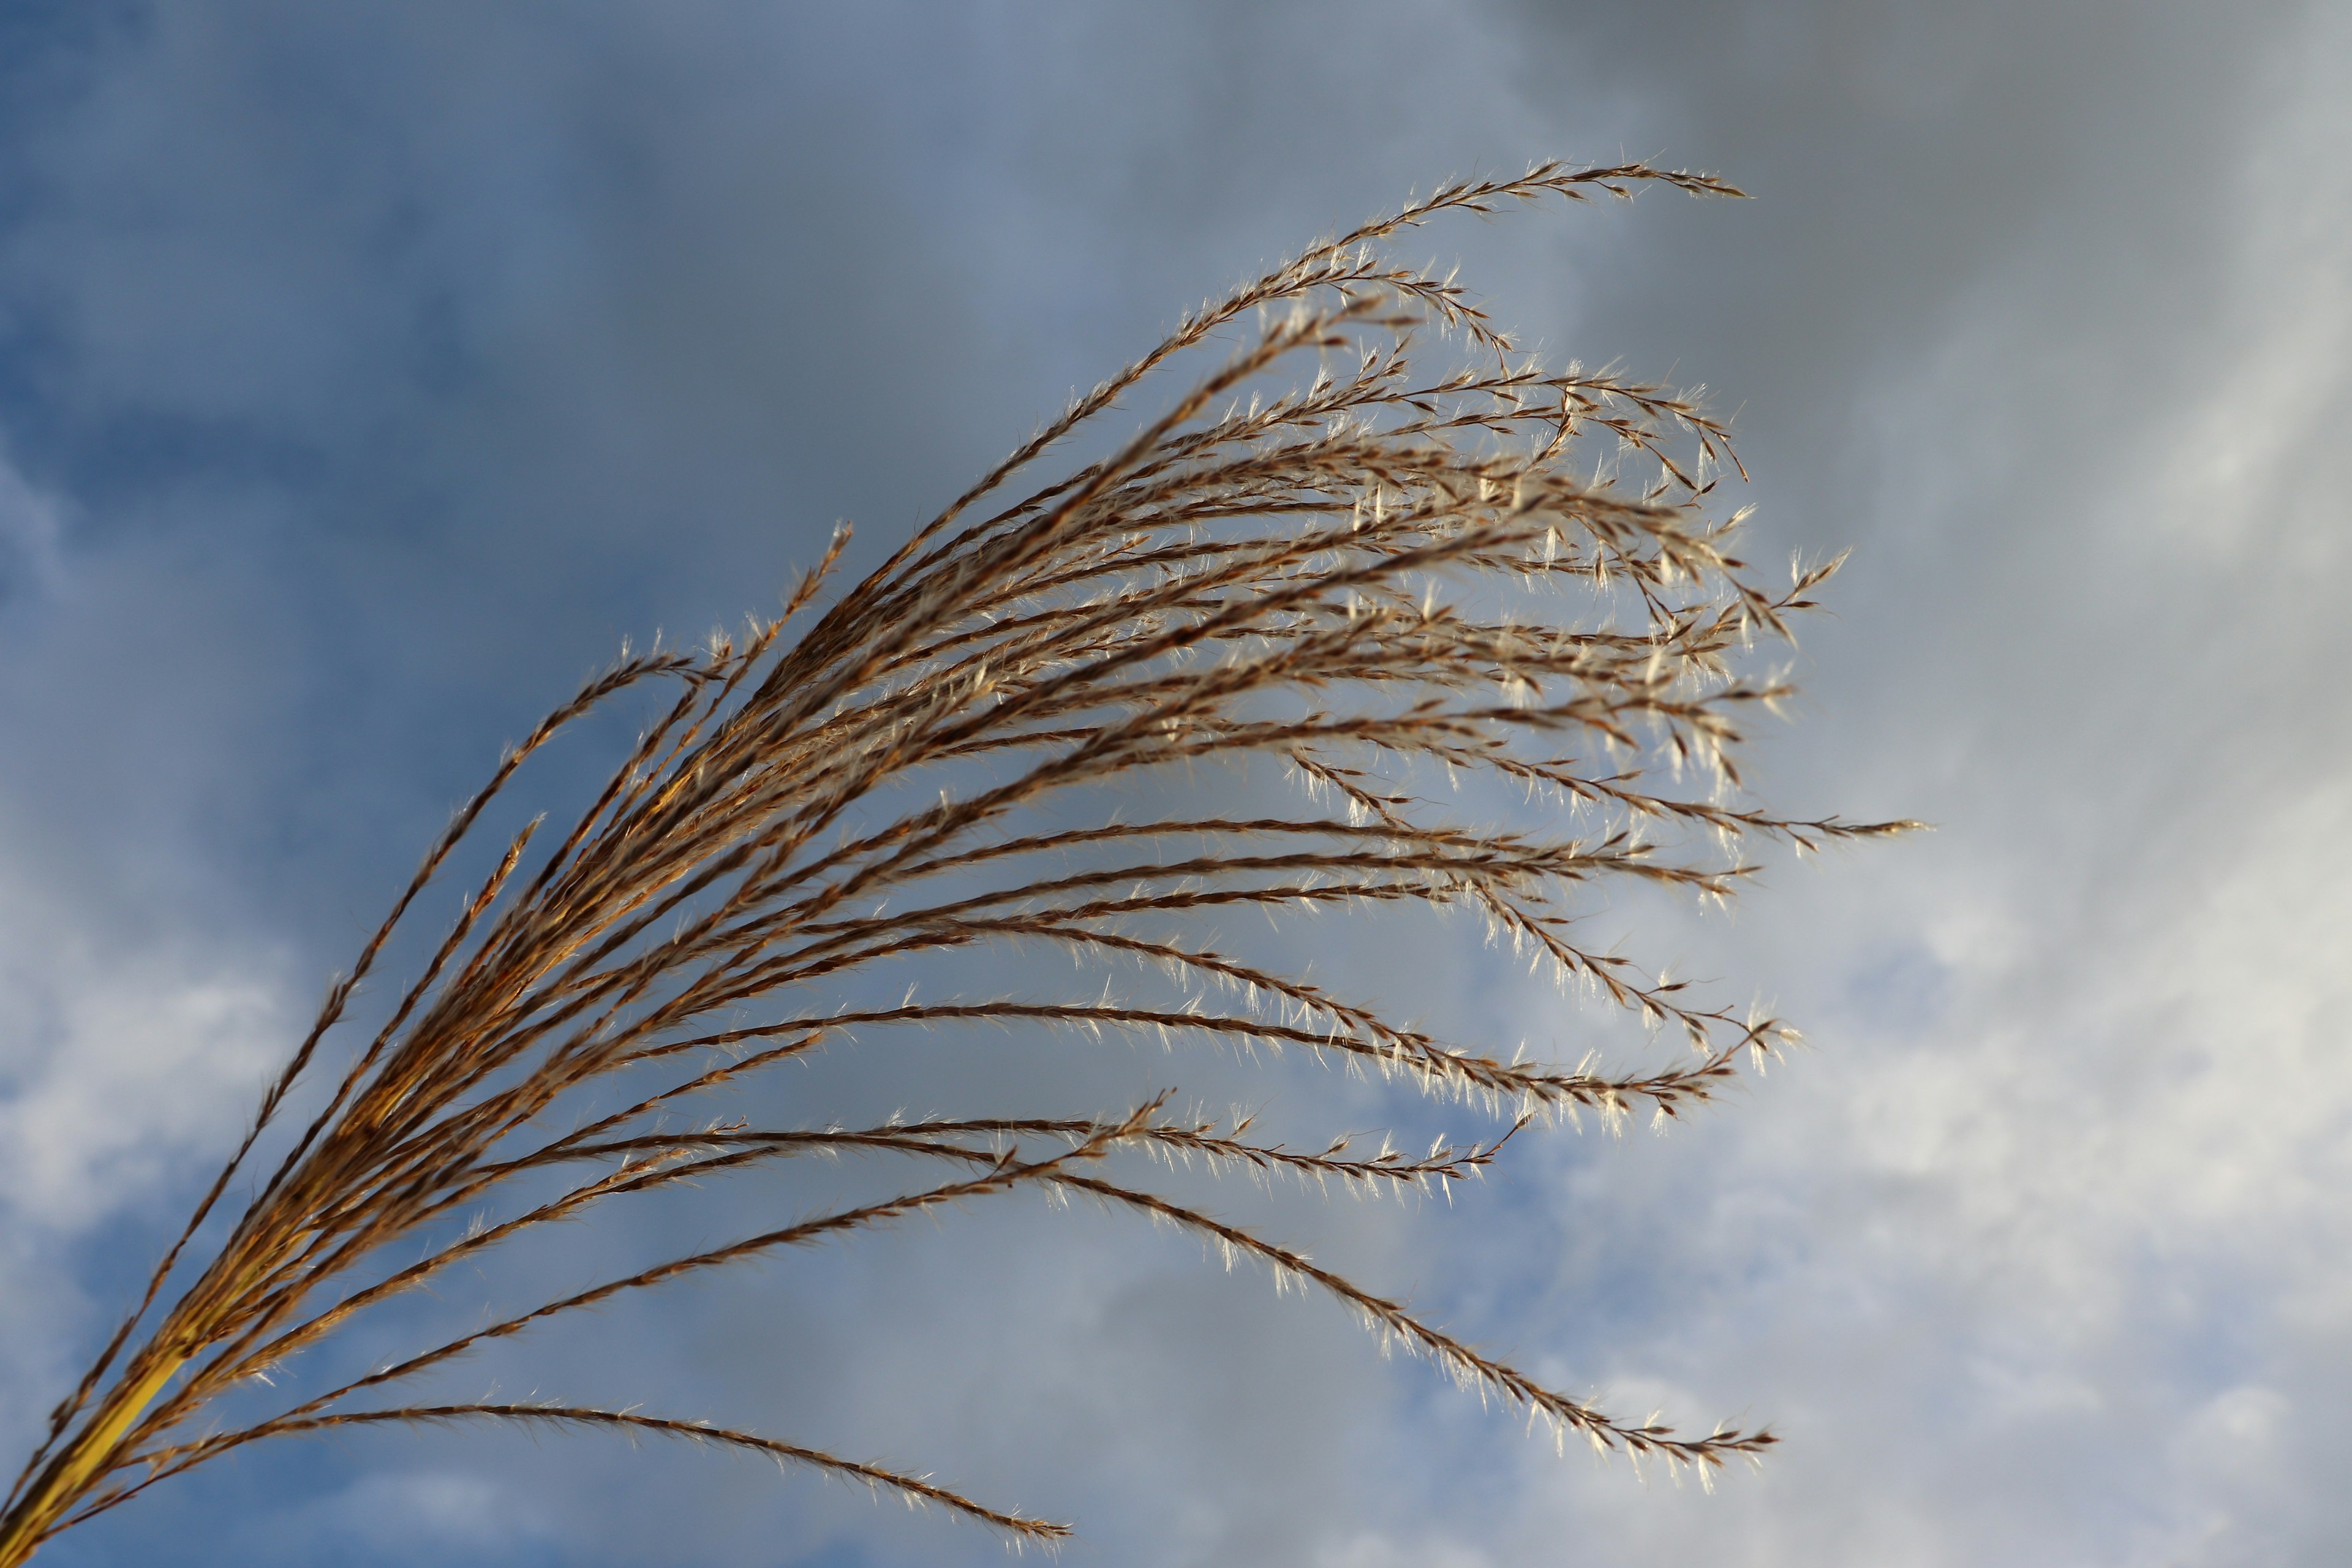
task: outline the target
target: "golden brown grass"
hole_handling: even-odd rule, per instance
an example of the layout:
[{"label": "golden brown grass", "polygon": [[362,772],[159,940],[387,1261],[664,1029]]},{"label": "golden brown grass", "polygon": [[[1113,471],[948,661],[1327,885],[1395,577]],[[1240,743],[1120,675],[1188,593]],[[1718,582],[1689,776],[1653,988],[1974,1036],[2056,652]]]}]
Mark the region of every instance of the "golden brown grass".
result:
[{"label": "golden brown grass", "polygon": [[[1392,262],[1377,243],[1436,214],[1663,183],[1696,195],[1735,194],[1715,179],[1648,168],[1543,165],[1519,179],[1459,184],[1307,253],[1188,317],[1152,352],[1079,400],[788,641],[783,626],[817,604],[841,540],[774,620],[699,653],[629,656],[544,720],[454,820],[265,1097],[252,1130],[17,1479],[0,1528],[0,1568],[153,1484],[262,1438],[364,1425],[499,1422],[682,1436],[832,1471],[982,1521],[1016,1541],[1057,1539],[1066,1528],[835,1454],[694,1422],[552,1404],[397,1404],[404,1382],[553,1317],[762,1254],[1019,1187],[1084,1195],[1173,1225],[1325,1292],[1460,1380],[1598,1446],[1705,1471],[1772,1443],[1769,1432],[1624,1422],[1554,1390],[1302,1255],[1141,1185],[1122,1152],[1396,1189],[1446,1184],[1491,1162],[1502,1140],[1430,1152],[1297,1152],[1152,1100],[1087,1117],[756,1128],[723,1115],[676,1131],[667,1120],[846,1032],[975,1023],[1219,1040],[1376,1069],[1519,1122],[1578,1110],[1680,1112],[1788,1037],[1780,1022],[1708,1006],[1577,937],[1565,900],[1586,883],[1623,877],[1721,899],[1747,874],[1741,844],[1773,837],[1804,847],[1908,826],[1786,819],[1740,799],[1738,715],[1785,689],[1743,673],[1745,649],[1786,633],[1833,563],[1766,589],[1731,551],[1738,516],[1713,517],[1714,475],[1736,462],[1722,426],[1672,391],[1525,358],[1451,280]],[[810,1153],[851,1149],[947,1166],[946,1178],[607,1279],[239,1424],[218,1426],[221,1396],[301,1357],[358,1317],[520,1236],[613,1199]],[[1471,909],[1560,976],[1687,1039],[1690,1058],[1654,1072],[1562,1067],[1457,1047],[1297,976],[1204,945],[1197,922],[1236,909],[1312,910],[1413,904]],[[519,767],[555,732],[624,690],[657,679],[680,689],[593,804],[551,851],[523,829],[281,1158],[207,1258],[194,1245],[415,902]],[[880,962],[1013,945],[1163,969],[1190,991],[1184,1005],[1040,1004],[999,994],[855,1008],[842,987]],[[1284,810],[1116,819],[1113,789],[1255,759],[1284,764],[1298,785]],[[1224,342],[1227,355],[1128,438],[1024,495],[1014,479],[1093,435],[1113,407]],[[1525,828],[1474,829],[1407,792],[1410,777],[1499,779],[1531,799]],[[1420,376],[1408,359],[1419,332],[1458,349],[1451,368]],[[505,1201],[503,1216],[457,1236],[443,1221]]]}]

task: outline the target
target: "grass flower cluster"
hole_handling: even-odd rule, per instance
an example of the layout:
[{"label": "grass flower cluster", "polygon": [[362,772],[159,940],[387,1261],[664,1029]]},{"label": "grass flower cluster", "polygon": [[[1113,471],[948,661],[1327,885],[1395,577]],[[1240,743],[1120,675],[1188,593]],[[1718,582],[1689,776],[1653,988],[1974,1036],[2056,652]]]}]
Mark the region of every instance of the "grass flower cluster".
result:
[{"label": "grass flower cluster", "polygon": [[[556,1318],[790,1247],[1021,1188],[1086,1199],[1170,1224],[1343,1302],[1379,1333],[1568,1436],[1702,1472],[1769,1446],[1768,1431],[1626,1421],[1552,1388],[1295,1250],[1167,1195],[1127,1152],[1366,1187],[1425,1188],[1476,1173],[1519,1124],[1588,1111],[1681,1113],[1785,1038],[1782,1024],[1712,1005],[1578,934],[1578,893],[1615,878],[1724,899],[1749,870],[1746,846],[1887,835],[1909,825],[1789,819],[1747,800],[1737,766],[1744,715],[1785,695],[1752,651],[1783,639],[1833,563],[1769,586],[1742,562],[1715,481],[1738,467],[1723,427],[1691,399],[1608,373],[1535,363],[1448,278],[1394,262],[1381,243],[1438,215],[1666,184],[1697,195],[1738,194],[1714,179],[1653,168],[1540,166],[1520,178],[1451,184],[1185,316],[1161,344],[1075,404],[851,587],[832,584],[845,534],[774,619],[698,652],[627,656],[541,722],[458,814],[265,1096],[251,1131],[20,1474],[0,1521],[0,1568],[153,1485],[263,1439],[371,1425],[483,1422],[686,1437],[834,1472],[1045,1542],[1068,1529],[928,1479],[762,1435],[625,1409],[543,1403],[404,1404],[419,1375]],[[1496,1137],[1412,1156],[1339,1141],[1309,1153],[1152,1098],[1080,1117],[839,1123],[819,1105],[792,1125],[753,1126],[729,1096],[834,1037],[972,1025],[1163,1037],[1297,1053],[1392,1077],[1494,1114]],[[898,1194],[696,1249],[499,1318],[247,1420],[223,1421],[223,1395],[282,1372],[369,1313],[525,1235],[614,1201],[820,1152],[900,1157],[911,1175]],[[1466,908],[1545,967],[1688,1041],[1689,1056],[1654,1071],[1558,1065],[1454,1044],[1202,934],[1222,911]],[[584,815],[514,837],[365,1040],[329,1037],[490,804],[550,737],[625,691],[665,681],[676,689]],[[1076,958],[1095,1001],[981,993],[875,1007],[851,984],[882,963],[1016,947]],[[1281,809],[1203,809],[1212,764],[1286,771]],[[1470,826],[1456,791],[1481,778],[1525,799],[1517,826]],[[1101,977],[1142,963],[1174,978],[1182,1004],[1124,1002]],[[1158,410],[1116,439],[1106,425],[1128,406]],[[1140,797],[1179,804],[1129,822],[1118,806]],[[1449,358],[1424,373],[1412,352],[1433,342]]]}]

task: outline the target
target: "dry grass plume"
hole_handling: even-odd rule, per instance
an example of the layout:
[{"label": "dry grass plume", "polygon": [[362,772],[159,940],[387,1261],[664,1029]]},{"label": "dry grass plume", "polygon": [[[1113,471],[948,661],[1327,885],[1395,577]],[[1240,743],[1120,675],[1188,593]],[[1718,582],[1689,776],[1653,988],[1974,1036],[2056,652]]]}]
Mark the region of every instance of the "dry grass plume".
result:
[{"label": "dry grass plume", "polygon": [[[1437,215],[1664,184],[1697,195],[1737,195],[1716,179],[1637,165],[1579,169],[1551,163],[1516,179],[1452,184],[1187,314],[1163,343],[1076,403],[848,590],[825,597],[840,540],[774,620],[699,652],[627,656],[541,721],[453,821],[262,1100],[254,1126],[17,1478],[0,1524],[0,1568],[152,1485],[261,1439],[371,1424],[502,1423],[685,1437],[837,1473],[1040,1542],[1068,1529],[919,1478],[759,1435],[623,1410],[530,1403],[401,1404],[410,1379],[555,1317],[789,1247],[1020,1187],[1080,1195],[1174,1225],[1344,1302],[1380,1333],[1562,1434],[1703,1472],[1769,1446],[1768,1431],[1630,1423],[1549,1387],[1310,1258],[1138,1184],[1120,1151],[1365,1185],[1440,1185],[1494,1160],[1502,1139],[1405,1155],[1288,1149],[1153,1100],[1083,1118],[755,1127],[725,1113],[675,1131],[673,1119],[845,1032],[978,1023],[1215,1039],[1362,1067],[1492,1110],[1498,1131],[1574,1110],[1681,1112],[1786,1037],[1782,1024],[1712,1006],[1578,938],[1569,904],[1586,883],[1628,878],[1721,899],[1748,873],[1743,845],[1887,835],[1909,825],[1788,819],[1746,801],[1737,766],[1742,715],[1785,694],[1748,653],[1785,636],[1833,563],[1769,587],[1740,560],[1715,479],[1738,465],[1723,426],[1674,391],[1525,357],[1451,279],[1394,262],[1380,243]],[[219,1425],[221,1395],[296,1361],[359,1317],[526,1233],[617,1198],[831,1149],[908,1157],[919,1174],[897,1195],[690,1252],[504,1318],[242,1424]],[[1213,910],[1467,907],[1558,973],[1687,1039],[1690,1056],[1654,1072],[1553,1065],[1453,1046],[1362,1003],[1199,940]],[[670,682],[677,695],[584,815],[561,833],[521,831],[326,1091],[329,1032],[487,805],[549,737],[625,689]],[[979,994],[875,1009],[842,1001],[845,982],[882,961],[1010,945],[1064,950],[1095,972],[1142,961],[1178,977],[1192,1000],[1160,1007]],[[1118,821],[1118,788],[1251,758],[1285,765],[1299,787],[1270,816],[1196,811]],[[1499,779],[1528,796],[1522,826],[1487,830],[1408,790],[1407,778]],[[1116,442],[1098,433],[1113,411],[1174,380],[1149,420]],[[1045,482],[1031,477],[1052,454],[1092,451]],[[496,1218],[461,1236],[442,1221],[487,1206]],[[1452,357],[1430,374],[1410,353],[1433,341]],[[297,1100],[320,1106],[298,1131],[277,1123]],[[250,1201],[215,1217],[242,1172]]]}]

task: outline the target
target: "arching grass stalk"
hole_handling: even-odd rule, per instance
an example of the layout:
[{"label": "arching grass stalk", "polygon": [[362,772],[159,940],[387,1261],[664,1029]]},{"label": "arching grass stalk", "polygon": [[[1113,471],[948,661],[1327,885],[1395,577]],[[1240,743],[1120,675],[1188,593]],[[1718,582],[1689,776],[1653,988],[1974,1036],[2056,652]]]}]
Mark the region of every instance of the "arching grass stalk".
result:
[{"label": "arching grass stalk", "polygon": [[[614,1298],[923,1211],[1025,1188],[1088,1198],[1173,1225],[1343,1302],[1375,1330],[1557,1431],[1703,1473],[1772,1443],[1767,1431],[1632,1424],[1549,1388],[1303,1255],[1175,1200],[1135,1174],[1134,1153],[1365,1188],[1423,1189],[1475,1173],[1519,1124],[1560,1114],[1679,1113],[1789,1036],[1777,1019],[1733,1016],[1579,940],[1567,907],[1584,884],[1628,878],[1720,900],[1749,871],[1742,846],[1890,835],[1911,825],[1783,817],[1741,798],[1738,716],[1787,689],[1746,672],[1752,645],[1783,638],[1833,562],[1767,588],[1734,552],[1739,515],[1715,516],[1717,475],[1738,465],[1723,426],[1673,391],[1526,358],[1452,280],[1389,260],[1379,242],[1439,214],[1663,183],[1696,195],[1738,194],[1714,179],[1650,168],[1539,166],[1522,178],[1459,184],[1307,253],[1201,310],[986,476],[791,639],[784,626],[818,603],[841,540],[778,618],[701,652],[627,658],[543,721],[454,822],[265,1099],[255,1126],[16,1480],[0,1524],[0,1568],[152,1485],[263,1438],[374,1424],[506,1423],[687,1436],[838,1474],[978,1520],[1022,1542],[1067,1530],[897,1471],[740,1430],[575,1405],[400,1403],[400,1387],[478,1347]],[[1413,1158],[1338,1142],[1306,1154],[1153,1100],[1087,1116],[840,1125],[822,1113],[777,1128],[724,1116],[681,1133],[667,1119],[846,1033],[980,1024],[1237,1043],[1371,1068],[1493,1113],[1498,1137]],[[821,1152],[910,1158],[936,1173],[893,1195],[688,1253],[501,1319],[244,1422],[219,1425],[219,1401],[466,1260],[605,1202]],[[1653,1072],[1559,1066],[1455,1047],[1273,965],[1206,946],[1197,927],[1221,910],[1466,907],[1556,974],[1686,1038],[1690,1058]],[[590,809],[548,850],[523,830],[264,1179],[250,1163],[396,927],[526,758],[558,730],[625,689],[664,679],[679,690]],[[1063,950],[1093,969],[1156,964],[1189,993],[1179,1005],[977,995],[858,1009],[845,987],[877,963],[1013,945]],[[1297,784],[1279,809],[1117,817],[1119,793],[1250,762],[1279,763]],[[1042,484],[1027,475],[1217,339],[1229,352],[1129,437]],[[1474,827],[1410,789],[1430,777],[1503,780],[1531,797],[1523,826]],[[239,1171],[253,1194],[208,1256],[194,1244]],[[1415,369],[1418,333],[1459,355],[1433,375]],[[494,1217],[460,1236],[443,1221],[478,1209]]]}]

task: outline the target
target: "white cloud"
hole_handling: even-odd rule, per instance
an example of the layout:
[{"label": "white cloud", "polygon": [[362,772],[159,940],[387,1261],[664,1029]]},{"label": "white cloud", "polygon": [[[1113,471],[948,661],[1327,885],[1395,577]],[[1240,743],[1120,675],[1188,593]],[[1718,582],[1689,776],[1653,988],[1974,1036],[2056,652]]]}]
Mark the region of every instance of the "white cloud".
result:
[{"label": "white cloud", "polygon": [[193,652],[184,609],[192,577],[136,556],[76,557],[63,524],[73,510],[65,499],[34,488],[0,457],[0,574],[26,562],[37,593],[19,600],[0,593],[0,720],[10,734],[10,765],[0,773],[0,1203],[11,1224],[68,1236],[175,1187],[194,1151],[215,1149],[285,1041],[282,956],[260,935],[204,916],[205,884],[224,881],[187,841],[188,786],[235,773],[239,698],[176,706],[153,665],[169,658],[181,677],[229,673]]},{"label": "white cloud", "polygon": [[[267,1071],[283,1056],[290,1016],[281,968],[265,952],[184,931],[128,941],[77,889],[45,882],[18,861],[0,854],[0,1320],[11,1327],[0,1339],[0,1443],[29,1446],[37,1415],[79,1373],[68,1362],[89,1352],[124,1305],[130,1277],[151,1259],[144,1249],[111,1260],[105,1287],[86,1289],[78,1266],[79,1246],[111,1221],[132,1220],[127,1234],[144,1235],[159,1206],[176,1209],[203,1169],[226,1155]],[[25,832],[20,821],[0,828],[0,845]]]},{"label": "white cloud", "polygon": [[0,1205],[8,1205],[10,1224],[75,1232],[185,1181],[192,1160],[221,1151],[268,1068],[283,1057],[290,1019],[278,974],[245,957],[170,950],[126,951],[74,928],[77,912],[51,890],[0,879]]}]

